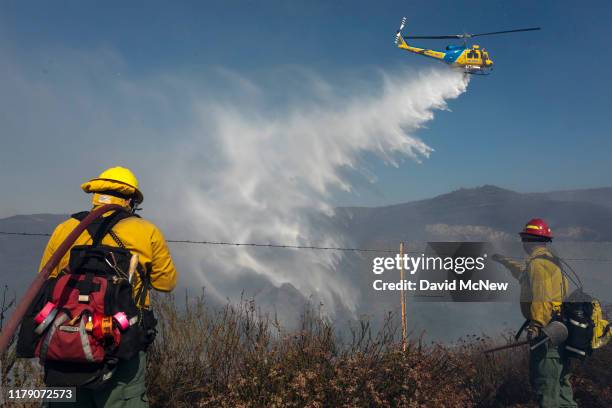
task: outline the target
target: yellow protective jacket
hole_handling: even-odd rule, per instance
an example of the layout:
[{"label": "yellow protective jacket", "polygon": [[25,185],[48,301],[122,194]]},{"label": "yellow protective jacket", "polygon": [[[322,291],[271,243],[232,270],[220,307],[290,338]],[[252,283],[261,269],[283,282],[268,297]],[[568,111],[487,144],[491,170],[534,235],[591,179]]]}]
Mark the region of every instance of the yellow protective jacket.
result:
[{"label": "yellow protective jacket", "polygon": [[[161,232],[153,223],[138,217],[129,217],[118,222],[112,229],[130,252],[139,256],[139,262],[145,269],[150,266],[151,273],[150,278],[153,289],[165,292],[171,291],[175,287],[177,279],[177,273],[166,242]],[[41,261],[39,270],[41,270],[58,247],[79,223],[76,219],[70,218],[56,227],[46,247]],[[51,271],[50,277],[54,277],[63,269],[68,266],[70,251],[67,251],[55,269]],[[88,232],[84,231],[77,239],[73,245],[92,245],[92,239]],[[137,293],[142,283],[138,274],[134,274],[133,296]],[[119,246],[108,233],[103,239],[101,243],[108,246]],[[149,299],[147,295],[145,305],[149,306]]]},{"label": "yellow protective jacket", "polygon": [[500,262],[519,280],[521,287],[521,312],[526,319],[542,327],[547,325],[555,314],[560,313],[561,305],[568,292],[568,283],[560,268],[551,260],[538,258],[544,256],[552,258],[552,254],[544,245],[535,248],[524,264],[504,257]]}]

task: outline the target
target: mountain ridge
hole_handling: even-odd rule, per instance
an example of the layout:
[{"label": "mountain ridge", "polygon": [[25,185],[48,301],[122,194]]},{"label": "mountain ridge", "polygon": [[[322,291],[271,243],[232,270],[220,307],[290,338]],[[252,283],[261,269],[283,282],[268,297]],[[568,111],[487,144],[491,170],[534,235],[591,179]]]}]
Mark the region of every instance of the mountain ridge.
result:
[{"label": "mountain ridge", "polygon": [[[520,192],[490,184],[485,184],[481,186],[471,187],[462,187],[452,191],[436,195],[432,197],[385,205],[375,206],[338,206],[337,209],[344,210],[365,210],[400,207],[414,205],[421,203],[443,202],[455,199],[462,199],[475,198],[485,196],[492,198],[509,197],[519,197],[547,199],[552,201],[575,202],[585,202],[612,207],[612,187],[603,187],[580,189],[554,190],[543,192]],[[17,221],[40,221],[43,223],[58,221],[59,218],[67,218],[69,214],[38,213],[33,214],[18,214],[2,218],[0,218],[1,223]]]},{"label": "mountain ridge", "polygon": [[[612,188],[557,191],[545,193],[522,193],[491,185],[485,185],[475,188],[463,188],[430,198],[388,206],[372,207],[339,207],[332,221],[346,241],[346,246],[362,248],[395,248],[401,240],[414,246],[433,241],[481,241],[494,243],[498,252],[519,255],[521,251],[517,233],[528,219],[539,216],[549,222],[556,237],[555,244],[567,257],[588,258],[606,258],[607,242],[612,242]],[[38,270],[40,257],[48,238],[35,236],[0,236],[0,284],[6,284],[18,293],[23,290]],[[357,314],[382,315],[397,306],[395,293],[385,296],[372,291],[371,257],[346,255],[335,271],[353,285],[355,298],[360,299]],[[292,315],[300,312],[300,306],[308,301],[310,294],[301,294],[289,281],[279,285],[263,280],[253,287],[239,288],[249,291],[246,296],[255,296],[263,307],[290,320]],[[479,305],[471,306],[462,305],[460,310],[441,304],[416,309],[412,329],[426,328],[433,338],[461,335],[463,330],[476,330],[473,326],[456,327],[452,334],[429,324],[436,313],[442,313],[452,321],[464,313],[480,320],[483,325],[492,324]],[[66,219],[69,215],[57,214],[24,214],[0,219],[0,231],[15,232],[50,233],[58,223]],[[175,248],[177,266],[183,275],[180,290],[188,288],[202,272],[189,261],[189,252],[198,248]],[[609,292],[609,287],[605,286],[608,264],[580,264],[579,266],[588,272],[584,277],[590,280],[590,286],[600,291],[599,297]],[[503,322],[513,322],[517,315],[511,307],[499,311]],[[347,319],[353,315],[347,311],[337,314],[339,319]]]},{"label": "mountain ridge", "polygon": [[[471,187],[462,187],[452,191],[432,196],[432,197],[391,204],[376,206],[340,206],[337,208],[352,209],[370,209],[388,207],[394,207],[440,199],[465,195],[470,195],[474,192],[483,192],[486,194],[494,194],[492,193],[511,195],[518,195],[550,198],[559,201],[592,202],[589,198],[594,197],[600,197],[600,201],[604,201],[607,205],[612,206],[612,187],[603,187],[579,189],[558,190],[554,190],[543,192],[520,192],[490,184],[485,184],[481,186]],[[584,198],[577,197],[578,194],[585,196]]]}]

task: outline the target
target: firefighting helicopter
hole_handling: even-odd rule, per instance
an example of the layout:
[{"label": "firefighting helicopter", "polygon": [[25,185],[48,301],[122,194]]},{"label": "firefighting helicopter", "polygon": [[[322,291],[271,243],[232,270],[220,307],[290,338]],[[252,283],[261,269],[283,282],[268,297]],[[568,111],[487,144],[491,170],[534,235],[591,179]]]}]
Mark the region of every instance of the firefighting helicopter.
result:
[{"label": "firefighting helicopter", "polygon": [[[417,54],[433,58],[442,61],[450,66],[460,68],[467,74],[487,75],[491,72],[494,64],[487,51],[478,45],[467,46],[467,39],[480,36],[530,31],[540,30],[540,27],[526,28],[475,34],[471,34],[467,33],[454,35],[432,36],[403,36],[401,31],[405,28],[406,17],[402,17],[400,27],[395,34],[395,43],[398,48]],[[415,47],[406,43],[405,39],[463,39],[464,45],[448,45],[444,51]]]}]

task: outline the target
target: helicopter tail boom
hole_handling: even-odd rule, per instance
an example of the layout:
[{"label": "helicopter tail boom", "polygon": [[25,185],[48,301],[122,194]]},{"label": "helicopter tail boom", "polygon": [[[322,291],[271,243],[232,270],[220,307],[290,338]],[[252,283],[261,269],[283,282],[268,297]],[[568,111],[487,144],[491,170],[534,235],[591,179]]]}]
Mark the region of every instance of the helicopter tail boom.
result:
[{"label": "helicopter tail boom", "polygon": [[440,60],[443,60],[445,56],[444,52],[423,48],[415,47],[407,44],[405,40],[402,32],[405,27],[406,23],[406,17],[403,17],[401,21],[400,26],[396,33],[395,38],[395,43],[397,47],[406,51],[421,55]]}]

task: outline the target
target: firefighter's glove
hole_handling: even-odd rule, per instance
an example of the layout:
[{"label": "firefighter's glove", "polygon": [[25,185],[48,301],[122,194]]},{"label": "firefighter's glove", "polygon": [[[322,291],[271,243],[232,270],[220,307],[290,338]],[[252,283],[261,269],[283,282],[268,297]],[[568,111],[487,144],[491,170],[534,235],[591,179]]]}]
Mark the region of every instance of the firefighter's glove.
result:
[{"label": "firefighter's glove", "polygon": [[491,259],[492,259],[496,262],[503,264],[506,259],[507,258],[500,254],[493,254],[492,256],[491,254]]},{"label": "firefighter's glove", "polygon": [[492,260],[499,263],[503,265],[506,265],[507,263],[507,258],[500,254],[496,253],[491,256],[491,258]]},{"label": "firefighter's glove", "polygon": [[538,339],[541,335],[541,328],[538,324],[530,323],[526,330],[527,334],[527,339],[531,341]]}]

